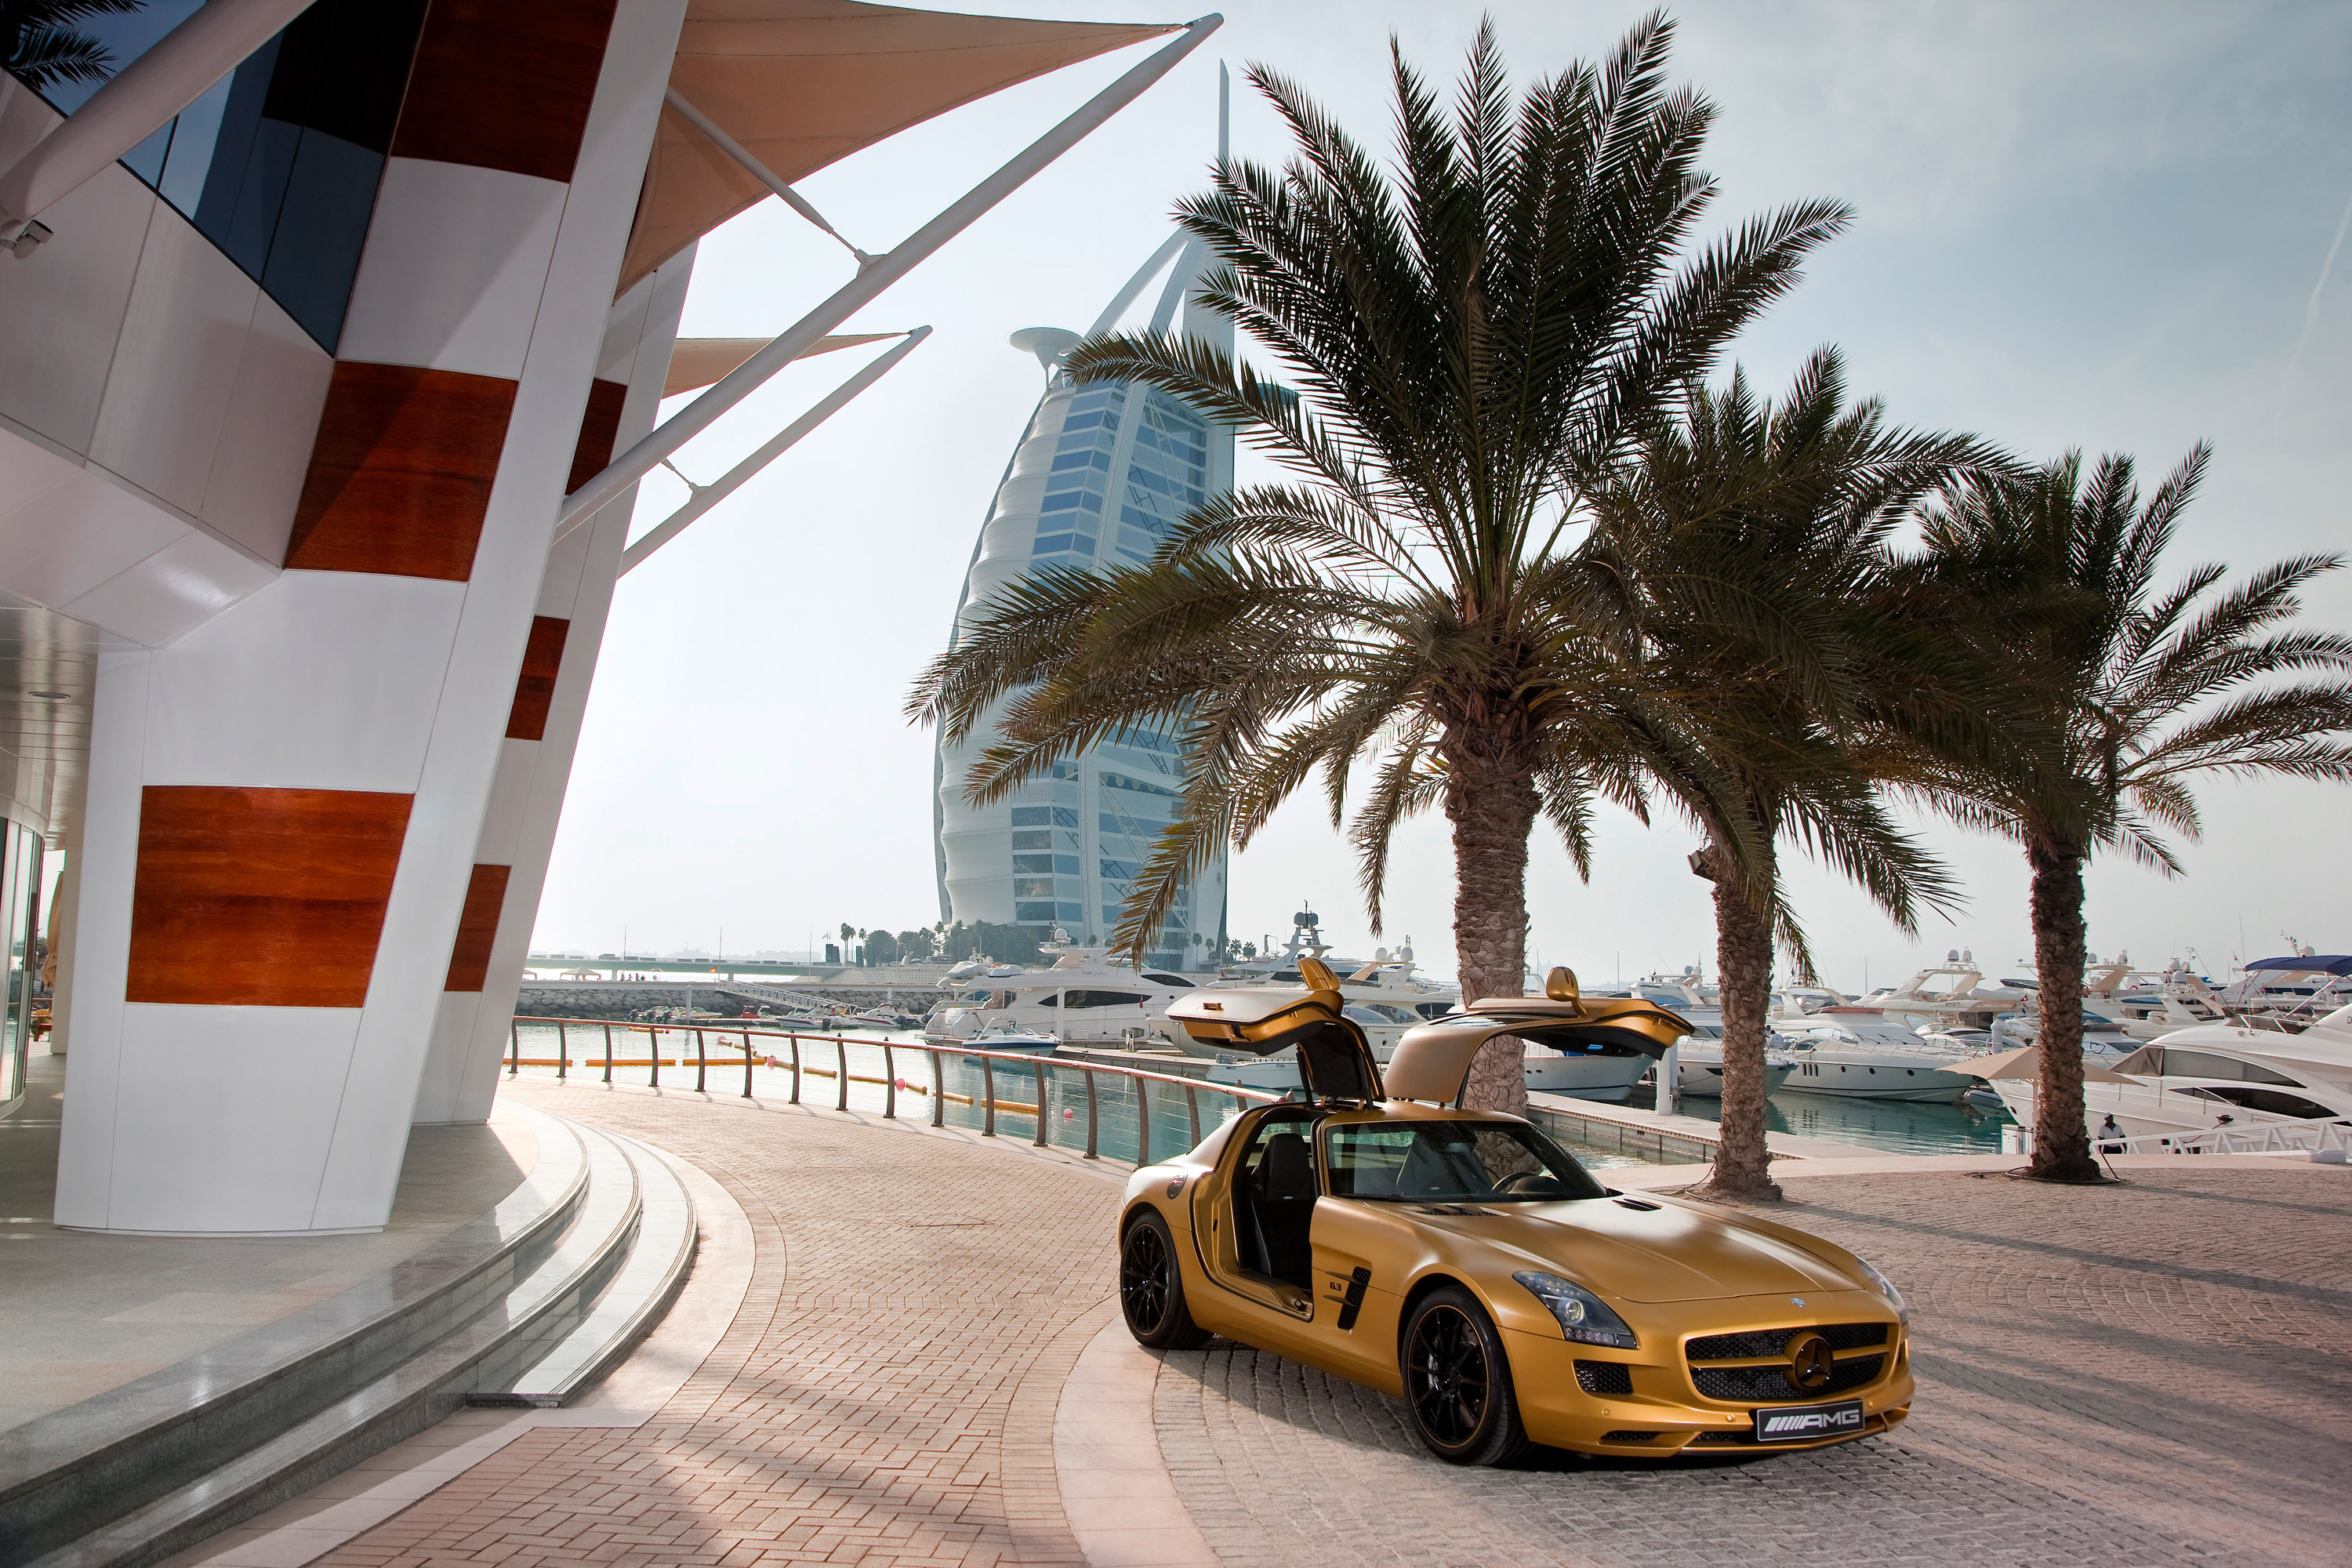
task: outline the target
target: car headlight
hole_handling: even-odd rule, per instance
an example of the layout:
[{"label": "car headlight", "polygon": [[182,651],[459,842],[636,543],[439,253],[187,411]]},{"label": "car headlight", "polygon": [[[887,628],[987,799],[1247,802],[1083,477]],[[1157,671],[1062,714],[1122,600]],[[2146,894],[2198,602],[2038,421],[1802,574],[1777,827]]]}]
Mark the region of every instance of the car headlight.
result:
[{"label": "car headlight", "polygon": [[1899,1321],[1907,1326],[1907,1306],[1902,1294],[1891,1280],[1869,1262],[1857,1257],[1855,1260],[1864,1276],[1888,1300],[1897,1312]]},{"label": "car headlight", "polygon": [[1637,1338],[1623,1320],[1594,1294],[1559,1276],[1535,1271],[1521,1271],[1512,1277],[1542,1301],[1558,1322],[1565,1337],[1571,1341],[1628,1350],[1639,1348]]}]

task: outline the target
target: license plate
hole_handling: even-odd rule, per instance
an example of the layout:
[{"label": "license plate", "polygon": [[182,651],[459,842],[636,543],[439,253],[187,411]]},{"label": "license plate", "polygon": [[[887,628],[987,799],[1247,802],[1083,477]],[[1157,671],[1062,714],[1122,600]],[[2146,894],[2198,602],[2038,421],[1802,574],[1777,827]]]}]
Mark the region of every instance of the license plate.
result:
[{"label": "license plate", "polygon": [[1863,1402],[1858,1399],[1803,1406],[1783,1406],[1754,1410],[1754,1437],[1759,1444],[1819,1440],[1822,1438],[1856,1434],[1864,1429],[1864,1420]]}]

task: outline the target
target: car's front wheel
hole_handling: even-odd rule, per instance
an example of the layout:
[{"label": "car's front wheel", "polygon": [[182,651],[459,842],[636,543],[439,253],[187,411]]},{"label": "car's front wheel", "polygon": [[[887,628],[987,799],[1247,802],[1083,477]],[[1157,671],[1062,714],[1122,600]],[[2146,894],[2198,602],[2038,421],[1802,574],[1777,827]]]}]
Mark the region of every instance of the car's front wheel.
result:
[{"label": "car's front wheel", "polygon": [[1434,1455],[1454,1464],[1486,1466],[1504,1463],[1523,1454],[1530,1445],[1518,1414],[1514,1385],[1498,1331],[1478,1300],[1465,1289],[1446,1285],[1418,1301],[1402,1335],[1402,1368],[1407,1401],[1416,1432]]},{"label": "car's front wheel", "polygon": [[1128,1228],[1121,1244],[1119,1285],[1122,1310],[1133,1338],[1148,1348],[1186,1350],[1206,1343],[1212,1335],[1193,1323],[1185,1302],[1181,1274],[1171,1229],[1157,1212],[1147,1208]]}]

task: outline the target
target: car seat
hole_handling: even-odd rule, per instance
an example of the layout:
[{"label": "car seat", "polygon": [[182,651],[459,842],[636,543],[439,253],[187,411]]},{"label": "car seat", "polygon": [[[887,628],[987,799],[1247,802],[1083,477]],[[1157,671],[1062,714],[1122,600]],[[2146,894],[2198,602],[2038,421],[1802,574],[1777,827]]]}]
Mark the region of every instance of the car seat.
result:
[{"label": "car seat", "polygon": [[1311,1288],[1312,1255],[1309,1237],[1312,1209],[1318,1194],[1311,1153],[1307,1138],[1297,1132],[1279,1132],[1267,1139],[1258,1172],[1254,1203],[1270,1275],[1305,1289]]}]

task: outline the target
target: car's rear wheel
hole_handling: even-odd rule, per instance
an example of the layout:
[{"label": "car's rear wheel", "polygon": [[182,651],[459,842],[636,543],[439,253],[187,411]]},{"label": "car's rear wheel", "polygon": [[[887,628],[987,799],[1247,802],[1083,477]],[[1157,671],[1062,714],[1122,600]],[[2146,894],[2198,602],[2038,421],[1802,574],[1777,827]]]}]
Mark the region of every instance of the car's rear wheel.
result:
[{"label": "car's rear wheel", "polygon": [[1518,1414],[1514,1385],[1499,1336],[1486,1310],[1467,1290],[1451,1285],[1434,1290],[1416,1303],[1403,1335],[1402,1369],[1408,1405],[1417,1434],[1434,1455],[1454,1464],[1486,1466],[1504,1463],[1523,1454],[1530,1445]]},{"label": "car's rear wheel", "polygon": [[1129,1226],[1122,1240],[1119,1279],[1122,1310],[1133,1338],[1149,1348],[1178,1350],[1198,1348],[1213,1336],[1192,1321],[1185,1302],[1181,1274],[1171,1229],[1158,1212],[1148,1209]]}]

